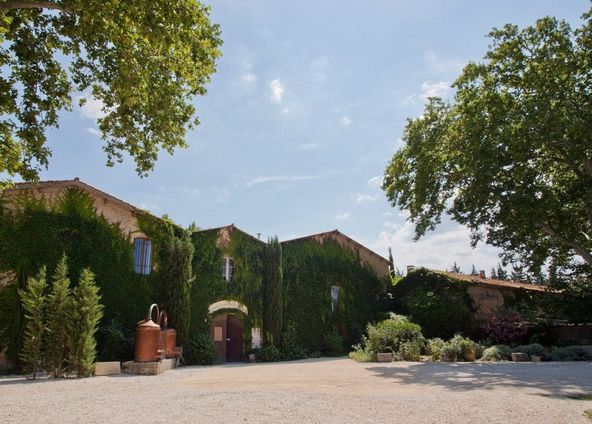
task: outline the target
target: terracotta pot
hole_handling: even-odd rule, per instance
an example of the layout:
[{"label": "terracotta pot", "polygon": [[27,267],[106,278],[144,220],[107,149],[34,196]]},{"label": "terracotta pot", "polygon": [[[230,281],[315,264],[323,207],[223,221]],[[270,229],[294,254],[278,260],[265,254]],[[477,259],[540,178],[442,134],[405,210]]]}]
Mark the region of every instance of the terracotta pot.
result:
[{"label": "terracotta pot", "polygon": [[475,361],[476,357],[474,349],[470,349],[463,351],[463,357],[465,361],[471,362]]}]

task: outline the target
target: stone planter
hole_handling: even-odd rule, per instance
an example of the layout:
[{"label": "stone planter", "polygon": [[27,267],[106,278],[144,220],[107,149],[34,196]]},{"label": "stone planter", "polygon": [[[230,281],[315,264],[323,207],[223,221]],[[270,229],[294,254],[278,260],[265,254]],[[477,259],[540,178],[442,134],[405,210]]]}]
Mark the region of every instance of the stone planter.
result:
[{"label": "stone planter", "polygon": [[529,360],[528,354],[524,353],[517,352],[515,353],[511,353],[511,358],[513,362],[528,362]]},{"label": "stone planter", "polygon": [[456,356],[454,353],[444,352],[442,354],[441,360],[444,362],[455,362],[456,358]]},{"label": "stone planter", "polygon": [[254,363],[256,362],[256,354],[252,353],[251,352],[248,356],[248,358],[249,362]]},{"label": "stone planter", "polygon": [[391,353],[379,353],[378,352],[377,357],[378,362],[386,363],[387,362],[392,362],[393,360],[393,354]]},{"label": "stone planter", "polygon": [[542,360],[541,356],[533,355],[531,357],[531,361],[534,362],[541,362]]}]

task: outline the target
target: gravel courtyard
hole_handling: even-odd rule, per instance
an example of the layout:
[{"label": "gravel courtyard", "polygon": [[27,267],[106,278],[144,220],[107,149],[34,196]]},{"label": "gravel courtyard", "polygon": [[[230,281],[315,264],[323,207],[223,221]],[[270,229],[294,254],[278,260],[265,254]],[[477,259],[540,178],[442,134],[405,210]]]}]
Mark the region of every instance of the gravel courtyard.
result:
[{"label": "gravel courtyard", "polygon": [[155,377],[121,376],[59,381],[43,380],[34,382],[14,377],[0,378],[0,422],[19,423],[31,422],[162,423],[265,423],[282,422],[305,423],[459,423],[592,423],[583,412],[592,409],[592,400],[578,400],[571,398],[578,394],[592,394],[592,363],[512,363],[490,364],[468,363],[422,363],[404,362],[384,364],[360,364],[348,359],[312,359],[291,362],[264,364],[232,364],[209,367],[184,367]]}]

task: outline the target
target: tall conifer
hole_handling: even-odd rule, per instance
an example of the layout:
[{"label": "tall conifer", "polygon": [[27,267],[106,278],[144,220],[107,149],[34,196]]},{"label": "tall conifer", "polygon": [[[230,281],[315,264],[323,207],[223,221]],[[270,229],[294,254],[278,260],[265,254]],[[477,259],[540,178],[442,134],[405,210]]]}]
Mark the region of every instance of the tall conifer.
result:
[{"label": "tall conifer", "polygon": [[53,279],[53,285],[50,293],[47,298],[47,308],[46,359],[47,368],[53,377],[60,377],[64,366],[65,352],[69,345],[69,335],[68,322],[71,318],[72,310],[72,300],[70,294],[70,281],[68,277],[67,256],[64,254],[57,266]]},{"label": "tall conifer", "polygon": [[23,306],[25,322],[25,326],[22,349],[19,356],[25,365],[32,373],[32,379],[36,378],[37,372],[42,365],[43,353],[42,349],[43,337],[45,330],[43,312],[45,299],[44,292],[46,285],[46,267],[43,266],[36,277],[29,277],[26,286],[24,290],[19,289],[19,295]]},{"label": "tall conifer", "polygon": [[72,317],[70,321],[71,346],[69,358],[69,366],[72,371],[76,373],[78,377],[87,377],[91,375],[94,370],[94,366],[96,355],[96,345],[95,334],[98,328],[99,322],[103,315],[102,311],[103,307],[100,303],[99,289],[95,284],[95,275],[86,267],[81,273],[79,285],[73,291],[73,300]]}]

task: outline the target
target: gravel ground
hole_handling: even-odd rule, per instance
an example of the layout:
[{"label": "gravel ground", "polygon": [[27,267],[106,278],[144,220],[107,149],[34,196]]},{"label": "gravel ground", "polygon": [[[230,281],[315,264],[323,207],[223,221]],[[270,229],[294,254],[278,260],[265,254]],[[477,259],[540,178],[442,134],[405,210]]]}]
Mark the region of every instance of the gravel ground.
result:
[{"label": "gravel ground", "polygon": [[227,422],[260,423],[284,422],[305,423],[458,423],[592,423],[584,414],[584,410],[592,410],[592,400],[578,400],[570,398],[578,394],[592,394],[592,363],[510,363],[490,364],[468,363],[422,363],[404,362],[384,364],[360,364],[347,359],[313,359],[269,364],[232,364],[209,367],[184,367],[153,377],[129,376],[97,377],[85,379],[27,381],[20,377],[0,377],[0,422],[19,423],[31,422],[154,423],[223,423]]}]

